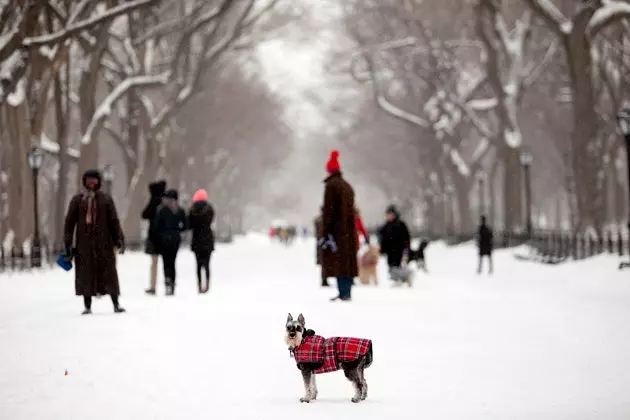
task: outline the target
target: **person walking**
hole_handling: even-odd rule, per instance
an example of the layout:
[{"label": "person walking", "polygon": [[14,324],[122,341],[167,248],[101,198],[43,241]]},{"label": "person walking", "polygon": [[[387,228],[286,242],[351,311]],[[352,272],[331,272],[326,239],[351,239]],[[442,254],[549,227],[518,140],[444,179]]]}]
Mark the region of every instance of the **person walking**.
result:
[{"label": "person walking", "polygon": [[493,262],[492,258],[493,246],[493,232],[490,226],[487,225],[486,216],[482,215],[480,218],[480,223],[477,234],[477,242],[479,254],[477,274],[481,274],[483,262],[483,258],[487,256],[489,269],[487,273],[492,274],[493,272]]},{"label": "person walking", "polygon": [[[208,195],[205,190],[201,189],[195,192],[192,199],[193,203],[188,215],[188,226],[192,231],[192,235],[191,248],[196,258],[197,268],[198,290],[200,294],[209,292],[210,283],[210,261],[211,255],[214,250],[214,234],[211,226],[214,219],[214,209],[208,201]],[[205,287],[202,287],[202,269],[205,273]]]},{"label": "person walking", "polygon": [[166,295],[170,296],[174,295],[176,282],[176,259],[181,243],[181,233],[187,229],[186,212],[178,205],[178,192],[172,188],[164,192],[163,203],[158,209],[154,223],[155,225],[158,248],[162,257],[166,291]]},{"label": "person walking", "polygon": [[150,277],[150,287],[144,292],[151,295],[156,295],[157,271],[158,263],[160,254],[156,244],[160,240],[156,237],[155,230],[155,225],[154,221],[158,208],[161,204],[163,195],[166,189],[167,183],[163,179],[149,184],[150,199],[143,211],[141,215],[143,220],[148,220],[149,224],[148,228],[147,237],[145,241],[145,253],[151,256]]},{"label": "person walking", "polygon": [[316,264],[320,266],[321,286],[324,287],[329,287],[328,278],[325,274],[326,274],[323,266],[323,250],[320,244],[320,240],[324,238],[323,219],[323,207],[320,208],[320,213],[314,222],[314,228],[316,243]]},{"label": "person walking", "polygon": [[379,239],[381,254],[386,255],[390,274],[398,272],[402,265],[406,264],[410,248],[411,238],[409,230],[405,222],[401,219],[399,211],[394,205],[390,205],[386,210],[386,223],[379,229]]},{"label": "person walking", "polygon": [[326,165],[328,176],[325,180],[324,200],[322,217],[323,233],[318,242],[323,251],[322,260],[323,276],[336,278],[339,294],[331,300],[350,301],[353,282],[358,275],[357,248],[357,238],[355,212],[355,193],[350,184],[343,178],[339,161],[339,151],[333,150]]},{"label": "person walking", "polygon": [[100,172],[96,170],[87,170],[82,177],[83,191],[75,195],[70,201],[64,222],[64,255],[68,260],[75,259],[75,295],[83,297],[84,305],[83,315],[92,314],[92,296],[110,295],[115,313],[126,312],[119,304],[120,287],[116,265],[116,253],[124,254],[125,246],[125,239],[120,224],[115,204],[111,196],[101,191],[102,179]]}]

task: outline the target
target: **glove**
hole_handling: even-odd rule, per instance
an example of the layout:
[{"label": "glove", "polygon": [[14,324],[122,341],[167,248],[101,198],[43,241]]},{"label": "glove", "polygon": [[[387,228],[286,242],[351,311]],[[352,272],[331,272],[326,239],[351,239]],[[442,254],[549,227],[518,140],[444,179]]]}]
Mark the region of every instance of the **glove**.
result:
[{"label": "glove", "polygon": [[68,244],[64,246],[64,250],[61,253],[62,256],[69,261],[72,260],[73,256],[73,248],[71,244]]},{"label": "glove", "polygon": [[126,249],[126,248],[124,240],[120,240],[117,245],[118,253],[123,255]]},{"label": "glove", "polygon": [[322,249],[326,250],[324,249],[330,248],[330,250],[334,253],[338,252],[337,251],[337,245],[332,235],[329,234],[327,238],[328,239],[322,238],[319,240],[324,242],[320,245]]},{"label": "glove", "polygon": [[402,263],[406,265],[408,262],[408,253],[409,253],[408,249],[405,249],[403,252],[403,254]]}]

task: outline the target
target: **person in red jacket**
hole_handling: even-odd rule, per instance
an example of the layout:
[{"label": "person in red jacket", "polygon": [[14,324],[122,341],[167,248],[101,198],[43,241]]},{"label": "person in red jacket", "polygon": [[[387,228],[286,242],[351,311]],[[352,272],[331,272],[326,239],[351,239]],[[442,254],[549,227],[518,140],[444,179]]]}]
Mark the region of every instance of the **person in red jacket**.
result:
[{"label": "person in red jacket", "polygon": [[364,225],[358,209],[356,207],[355,209],[355,222],[357,234],[357,252],[360,248],[360,235],[363,235],[365,243],[369,246],[369,234],[366,229]]}]

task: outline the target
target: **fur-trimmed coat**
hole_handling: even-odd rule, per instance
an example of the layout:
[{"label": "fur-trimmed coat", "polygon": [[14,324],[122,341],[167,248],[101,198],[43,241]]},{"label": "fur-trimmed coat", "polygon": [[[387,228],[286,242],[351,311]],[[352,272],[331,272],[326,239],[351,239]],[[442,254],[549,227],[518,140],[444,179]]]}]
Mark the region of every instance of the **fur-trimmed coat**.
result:
[{"label": "fur-trimmed coat", "polygon": [[313,330],[307,330],[301,344],[293,350],[294,357],[299,368],[301,363],[316,364],[322,363],[320,367],[313,372],[319,374],[337,371],[341,368],[340,363],[355,361],[364,356],[370,351],[372,345],[372,341],[368,339],[349,337],[335,337],[325,338],[315,334]]},{"label": "fur-trimmed coat", "polygon": [[119,244],[125,242],[115,205],[110,195],[97,190],[94,195],[95,220],[89,226],[86,220],[88,205],[88,198],[86,194],[77,194],[71,199],[65,219],[64,230],[64,243],[66,247],[75,246],[75,292],[77,296],[92,296],[108,294],[118,296],[120,292],[116,263],[115,247]]},{"label": "fur-trimmed coat", "polygon": [[349,278],[358,277],[358,265],[357,256],[358,244],[355,214],[355,193],[350,184],[343,179],[342,174],[338,172],[326,178],[322,220],[324,237],[331,235],[334,239],[338,249],[334,253],[329,247],[322,252],[322,268],[324,277]]}]

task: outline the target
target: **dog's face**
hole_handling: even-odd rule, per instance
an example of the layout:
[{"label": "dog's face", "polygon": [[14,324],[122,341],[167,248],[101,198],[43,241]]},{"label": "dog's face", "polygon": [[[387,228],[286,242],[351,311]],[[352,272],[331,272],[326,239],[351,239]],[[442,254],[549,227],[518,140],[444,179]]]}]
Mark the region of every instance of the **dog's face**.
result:
[{"label": "dog's face", "polygon": [[305,330],[305,317],[300,313],[296,321],[289,312],[287,319],[285,327],[286,330],[285,335],[285,341],[288,347],[292,349],[299,346],[302,342],[303,334]]}]

